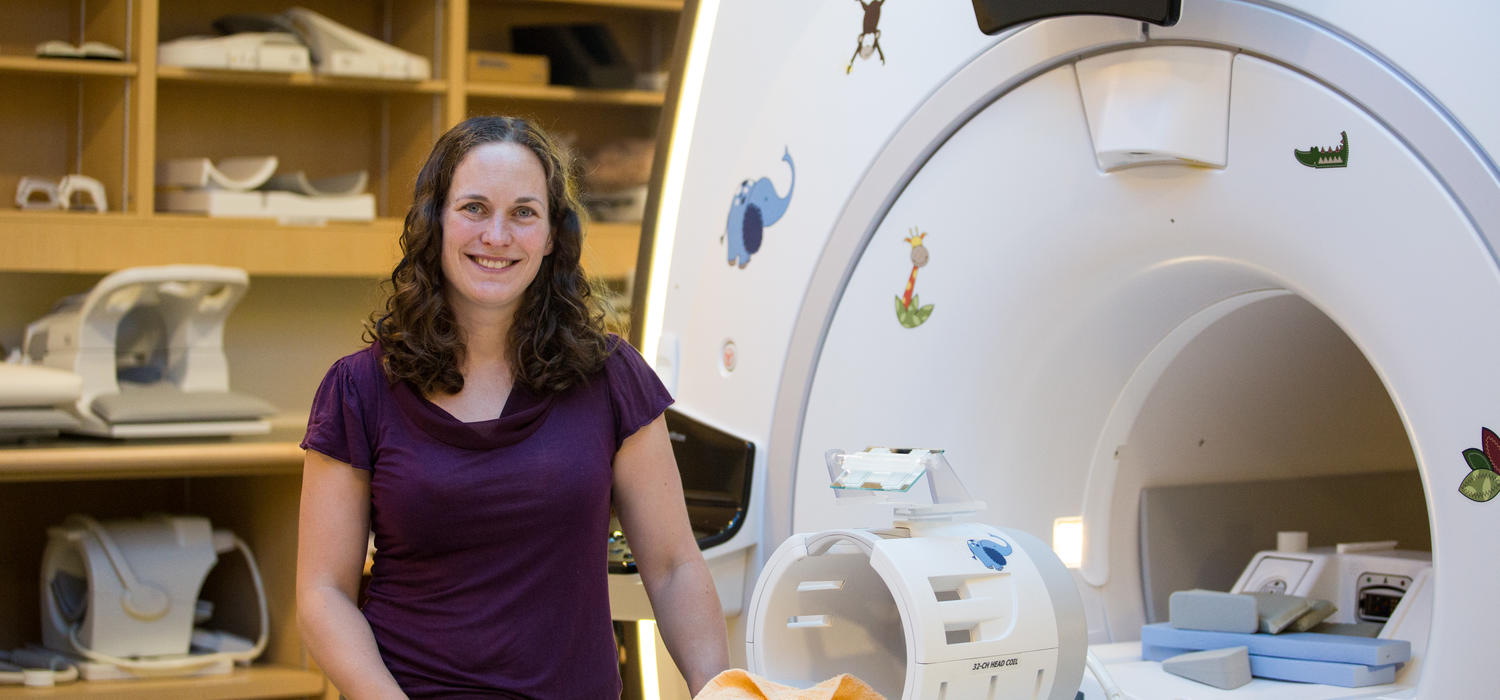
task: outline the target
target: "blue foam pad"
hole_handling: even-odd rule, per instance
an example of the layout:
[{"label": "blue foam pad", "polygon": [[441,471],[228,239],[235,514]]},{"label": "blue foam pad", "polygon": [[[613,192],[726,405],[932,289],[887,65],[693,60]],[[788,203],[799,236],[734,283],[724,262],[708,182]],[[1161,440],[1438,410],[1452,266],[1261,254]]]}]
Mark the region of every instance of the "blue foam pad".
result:
[{"label": "blue foam pad", "polygon": [[[1396,665],[1368,666],[1361,664],[1332,662],[1250,655],[1249,660],[1251,676],[1276,680],[1321,684],[1342,687],[1363,687],[1393,683],[1395,678]],[[1164,661],[1188,652],[1192,650],[1142,645],[1142,658],[1149,661]]]},{"label": "blue foam pad", "polygon": [[1143,626],[1141,640],[1143,645],[1188,650],[1216,649],[1237,646],[1247,646],[1251,655],[1380,666],[1406,662],[1410,657],[1410,643],[1403,640],[1374,639],[1307,632],[1278,634],[1214,632],[1176,629],[1167,622]]}]

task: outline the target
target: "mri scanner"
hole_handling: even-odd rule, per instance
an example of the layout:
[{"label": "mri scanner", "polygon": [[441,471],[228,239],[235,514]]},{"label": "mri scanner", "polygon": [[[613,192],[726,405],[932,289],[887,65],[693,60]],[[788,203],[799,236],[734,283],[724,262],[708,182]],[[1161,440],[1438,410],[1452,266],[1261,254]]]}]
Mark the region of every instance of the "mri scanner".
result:
[{"label": "mri scanner", "polygon": [[[734,661],[745,663],[737,641],[753,635],[752,594],[774,551],[792,535],[890,526],[890,508],[836,505],[823,462],[826,449],[898,444],[946,448],[955,470],[987,508],[975,518],[1048,540],[1058,520],[1082,522],[1082,553],[1073,570],[1094,647],[1117,651],[1156,618],[1144,543],[1179,542],[1186,552],[1216,549],[1185,528],[1151,540],[1145,502],[1166,487],[1216,487],[1232,495],[1253,480],[1299,492],[1310,477],[1353,486],[1393,472],[1406,474],[1404,494],[1430,532],[1434,587],[1423,659],[1368,697],[1493,697],[1485,669],[1500,644],[1500,608],[1485,601],[1500,575],[1500,500],[1477,461],[1500,418],[1500,174],[1500,75],[1487,48],[1500,24],[1500,5],[1484,2],[1182,0],[1175,23],[1099,14],[1119,2],[1024,3],[888,0],[875,14],[881,61],[866,52],[869,8],[852,0],[728,2],[687,3],[690,36],[675,86],[677,100],[638,277],[639,342],[687,415],[756,445],[746,526],[705,552],[731,620]],[[1312,510],[1336,521],[1386,507],[1332,496],[1291,512],[1271,500],[1255,512],[1274,530]],[[1257,681],[1224,697],[1352,697],[1352,690]],[[1021,22],[981,32],[976,7],[1020,6]],[[1206,697],[1218,692],[1186,683],[1134,689],[1137,697]],[[1138,655],[1101,653],[1126,683]],[[759,214],[757,197],[778,210],[773,220]]]}]

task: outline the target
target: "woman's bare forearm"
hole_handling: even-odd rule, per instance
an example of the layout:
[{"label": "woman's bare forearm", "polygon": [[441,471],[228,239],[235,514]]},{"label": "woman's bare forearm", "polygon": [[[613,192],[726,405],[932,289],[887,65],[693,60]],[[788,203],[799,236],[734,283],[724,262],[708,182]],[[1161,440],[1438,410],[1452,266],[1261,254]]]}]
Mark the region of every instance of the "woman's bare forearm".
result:
[{"label": "woman's bare forearm", "polygon": [[346,594],[332,587],[312,587],[298,593],[298,622],[304,644],[320,667],[337,689],[350,700],[367,700],[402,699],[406,697],[384,664],[367,621]]},{"label": "woman's bare forearm", "polygon": [[728,667],[727,632],[722,608],[709,569],[700,555],[688,559],[656,581],[647,581],[647,592],[668,651],[687,682],[691,693],[695,696],[708,681]]}]

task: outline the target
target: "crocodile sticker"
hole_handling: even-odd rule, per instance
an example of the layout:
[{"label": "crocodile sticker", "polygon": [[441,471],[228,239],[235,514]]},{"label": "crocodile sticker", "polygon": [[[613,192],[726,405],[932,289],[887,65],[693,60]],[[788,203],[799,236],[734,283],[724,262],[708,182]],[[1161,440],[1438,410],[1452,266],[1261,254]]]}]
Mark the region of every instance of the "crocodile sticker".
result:
[{"label": "crocodile sticker", "polygon": [[1326,168],[1340,168],[1347,167],[1349,154],[1347,132],[1341,131],[1341,141],[1339,146],[1322,148],[1314,146],[1306,150],[1294,150],[1294,156],[1297,161],[1305,166],[1319,169]]},{"label": "crocodile sticker", "polygon": [[898,320],[904,328],[915,328],[923,324],[932,314],[934,305],[920,306],[918,295],[914,294],[914,286],[918,270],[929,262],[929,253],[924,244],[926,232],[920,232],[914,227],[911,235],[902,239],[911,246],[910,256],[912,267],[903,295],[895,297],[895,311]]},{"label": "crocodile sticker", "polygon": [[1481,427],[1481,447],[1464,449],[1462,454],[1470,470],[1459,486],[1459,493],[1475,502],[1488,502],[1500,494],[1500,436],[1487,427]]}]

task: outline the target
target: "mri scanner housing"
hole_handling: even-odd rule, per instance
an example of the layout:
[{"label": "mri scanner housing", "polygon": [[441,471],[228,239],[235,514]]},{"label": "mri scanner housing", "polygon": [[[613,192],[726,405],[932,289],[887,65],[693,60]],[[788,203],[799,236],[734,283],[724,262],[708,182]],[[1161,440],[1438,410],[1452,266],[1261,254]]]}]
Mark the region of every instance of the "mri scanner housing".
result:
[{"label": "mri scanner housing", "polygon": [[[723,585],[748,591],[773,549],[793,534],[878,524],[882,513],[835,507],[822,472],[821,452],[832,445],[943,444],[988,509],[979,519],[1044,536],[1056,518],[1083,515],[1084,551],[1078,574],[1093,642],[1134,640],[1147,617],[1139,536],[1140,494],[1156,487],[1415,473],[1435,564],[1431,633],[1420,671],[1397,678],[1421,697],[1484,697],[1473,675],[1500,639],[1500,609],[1468,604],[1500,574],[1489,539],[1500,503],[1476,501],[1458,490],[1471,470],[1464,457],[1499,420],[1500,371],[1492,360],[1500,318],[1500,184],[1492,154],[1500,144],[1500,85],[1483,48],[1500,20],[1500,7],[1475,2],[1444,5],[1416,16],[1399,3],[1187,1],[1170,29],[1096,15],[1051,18],[991,36],[979,32],[969,3],[889,3],[880,19],[886,65],[842,70],[861,19],[853,3],[699,3],[654,228],[659,270],[650,277],[642,342],[686,411],[756,443],[755,483],[745,529],[707,553]],[[782,153],[796,158],[797,195],[744,269],[724,265],[723,219],[740,182],[765,176],[784,191]],[[923,324],[907,328],[892,312],[907,285],[934,309]],[[1309,167],[1297,151],[1338,154],[1342,167]],[[929,260],[917,270],[908,238],[920,232]],[[1250,329],[1270,329],[1236,345],[1210,341]],[[1313,347],[1312,355],[1279,356],[1283,346]]]}]

